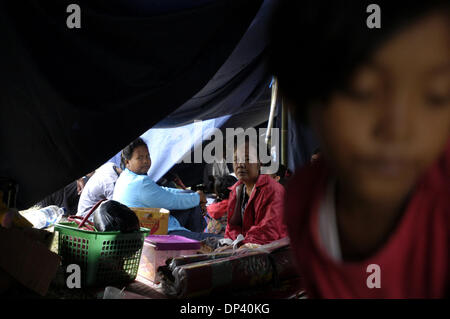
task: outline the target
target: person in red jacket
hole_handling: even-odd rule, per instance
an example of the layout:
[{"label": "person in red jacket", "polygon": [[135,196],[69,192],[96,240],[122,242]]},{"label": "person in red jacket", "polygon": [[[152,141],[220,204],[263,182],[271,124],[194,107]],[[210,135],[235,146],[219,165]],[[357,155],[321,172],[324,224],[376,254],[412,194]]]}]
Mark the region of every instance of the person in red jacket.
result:
[{"label": "person in red jacket", "polygon": [[224,176],[219,176],[215,177],[214,182],[214,192],[216,196],[214,203],[210,204],[207,208],[207,216],[208,220],[207,225],[207,229],[208,233],[212,233],[224,235],[227,224],[227,215],[229,199],[230,189],[237,181],[235,177],[231,175],[226,175]]},{"label": "person in red jacket", "polygon": [[239,150],[239,145],[236,149],[234,155],[233,167],[238,181],[232,188],[229,199],[228,212],[228,221],[225,233],[225,237],[235,241],[240,234],[245,238],[238,245],[252,244],[263,245],[287,236],[287,229],[283,222],[283,212],[285,196],[285,188],[268,175],[260,174],[261,165],[257,153],[257,147],[252,145],[247,138],[243,148],[242,156],[238,156]]},{"label": "person in red jacket", "polygon": [[[285,100],[293,104],[298,121],[307,121],[317,136],[321,151],[320,159],[296,171],[296,175],[289,185],[285,217],[297,269],[303,278],[307,296],[316,298],[449,298],[450,278],[450,54],[449,1],[435,1],[409,2],[407,8],[397,1],[377,1],[381,14],[381,28],[373,29],[366,26],[366,2],[316,1],[300,1],[286,1],[278,13],[279,20],[274,24],[272,66]],[[298,81],[301,75],[307,82]],[[289,33],[290,39],[282,38]]]}]

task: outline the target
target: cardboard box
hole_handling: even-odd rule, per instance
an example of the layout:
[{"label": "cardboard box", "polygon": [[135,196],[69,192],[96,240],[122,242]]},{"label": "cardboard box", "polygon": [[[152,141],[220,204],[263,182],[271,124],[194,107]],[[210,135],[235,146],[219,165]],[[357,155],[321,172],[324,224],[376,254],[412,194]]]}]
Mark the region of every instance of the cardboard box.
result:
[{"label": "cardboard box", "polygon": [[170,212],[163,208],[141,208],[131,207],[137,216],[140,222],[140,226],[150,229],[150,235],[167,235],[168,231],[168,224]]},{"label": "cardboard box", "polygon": [[151,235],[146,237],[144,244],[138,271],[138,275],[158,285],[159,281],[157,274],[158,267],[165,265],[166,259],[186,255],[194,255],[201,247],[201,242],[176,235],[154,236]]},{"label": "cardboard box", "polygon": [[61,259],[58,255],[50,251],[47,245],[47,240],[52,236],[44,231],[24,229],[24,230],[14,228],[8,229],[0,227],[0,273],[5,272],[7,274],[1,274],[3,285],[3,289],[7,289],[5,283],[9,278],[13,278],[28,288],[38,293],[43,296],[47,293],[51,281],[55,278]]}]

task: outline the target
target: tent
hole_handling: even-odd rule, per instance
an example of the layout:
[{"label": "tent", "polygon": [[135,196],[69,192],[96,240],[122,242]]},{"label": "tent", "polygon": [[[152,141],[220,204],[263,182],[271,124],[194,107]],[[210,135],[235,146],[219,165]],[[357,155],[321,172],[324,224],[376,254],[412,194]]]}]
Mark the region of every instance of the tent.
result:
[{"label": "tent", "polygon": [[[270,99],[270,82],[272,78],[266,68],[268,43],[267,28],[276,0],[236,0],[168,1],[120,0],[112,4],[107,1],[78,0],[81,11],[81,28],[69,28],[66,22],[69,14],[66,7],[74,1],[62,0],[24,0],[20,4],[13,1],[0,2],[0,30],[4,44],[1,52],[0,97],[0,144],[2,150],[0,160],[0,177],[12,178],[19,186],[16,208],[24,209],[84,174],[93,170],[115,155],[132,140],[153,128],[165,129],[191,124],[196,120],[216,120],[227,116],[226,121],[216,125],[222,127],[249,127],[259,125],[268,119]],[[297,166],[311,151],[310,138],[303,139],[304,134],[292,125],[289,134],[291,148],[291,166]]]}]

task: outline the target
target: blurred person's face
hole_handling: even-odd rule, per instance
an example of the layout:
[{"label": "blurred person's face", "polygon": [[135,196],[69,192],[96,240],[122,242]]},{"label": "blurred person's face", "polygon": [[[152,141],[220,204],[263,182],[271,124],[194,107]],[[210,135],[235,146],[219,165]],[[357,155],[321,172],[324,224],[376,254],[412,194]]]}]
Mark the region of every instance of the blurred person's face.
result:
[{"label": "blurred person's face", "polygon": [[140,145],[142,146],[139,146],[134,149],[130,160],[126,160],[126,168],[138,175],[146,175],[151,165],[151,160],[150,155],[148,149],[145,145]]},{"label": "blurred person's face", "polygon": [[311,120],[320,138],[324,157],[337,175],[339,182],[343,183],[362,199],[375,203],[394,203],[405,198],[412,189],[420,176],[441,154],[450,135],[450,37],[449,26],[443,16],[437,14],[429,16],[408,27],[395,35],[376,51],[370,63],[358,69],[348,91],[334,93],[326,107],[311,109]]},{"label": "blurred person's face", "polygon": [[257,151],[255,147],[249,146],[246,142],[245,147],[239,147],[235,150],[234,155],[233,167],[237,178],[245,183],[255,183],[259,177],[260,169],[260,164],[257,157]]}]

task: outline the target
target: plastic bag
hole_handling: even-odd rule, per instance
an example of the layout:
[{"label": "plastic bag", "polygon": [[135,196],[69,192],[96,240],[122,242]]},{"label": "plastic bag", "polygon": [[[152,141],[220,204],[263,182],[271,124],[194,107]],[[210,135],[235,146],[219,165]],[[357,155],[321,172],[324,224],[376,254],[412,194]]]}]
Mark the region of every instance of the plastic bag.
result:
[{"label": "plastic bag", "polygon": [[97,230],[101,232],[110,231],[115,231],[128,232],[139,231],[140,227],[139,220],[135,213],[128,207],[116,201],[112,200],[107,200],[101,204],[93,213],[94,217],[94,225]]}]

